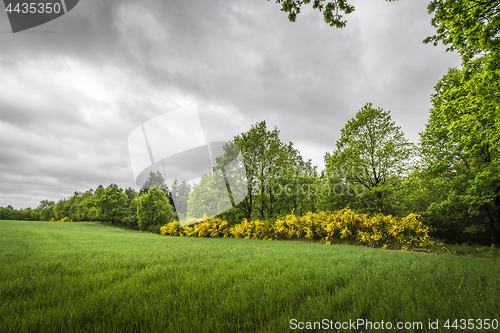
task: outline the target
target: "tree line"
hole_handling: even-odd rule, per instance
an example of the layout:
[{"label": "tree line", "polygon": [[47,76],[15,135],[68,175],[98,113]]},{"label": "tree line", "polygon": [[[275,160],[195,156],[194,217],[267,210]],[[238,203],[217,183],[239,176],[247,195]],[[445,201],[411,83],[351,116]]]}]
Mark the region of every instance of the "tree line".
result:
[{"label": "tree line", "polygon": [[[305,161],[292,142],[285,143],[280,138],[278,128],[268,129],[265,120],[253,125],[250,130],[237,136],[225,146],[226,154],[217,160],[219,167],[235,156],[233,147],[238,147],[244,159],[244,180],[248,190],[247,195],[238,205],[217,215],[231,223],[238,223],[244,218],[274,221],[291,213],[301,216],[309,212],[334,211],[348,207],[359,213],[405,216],[411,213],[419,214],[424,222],[431,227],[432,235],[453,242],[496,243],[495,234],[500,228],[494,214],[500,209],[494,195],[500,180],[495,158],[481,155],[488,153],[480,148],[477,154],[466,153],[441,124],[442,114],[437,121],[442,103],[441,83],[433,99],[434,109],[418,144],[410,143],[392,119],[389,112],[366,103],[344,127],[333,151],[325,154],[325,169],[319,172],[310,160]],[[192,186],[185,182],[175,182],[169,188],[160,172],[152,172],[139,192],[131,188],[123,189],[114,184],[85,192],[76,192],[70,197],[55,202],[44,200],[34,209],[15,210],[11,207],[0,208],[0,219],[39,220],[61,219],[67,217],[76,221],[106,221],[156,231],[164,224],[179,218],[180,211],[186,211],[187,217],[200,218],[204,214],[217,211],[220,204],[220,189],[213,185],[213,173],[204,175],[199,184]]]}]

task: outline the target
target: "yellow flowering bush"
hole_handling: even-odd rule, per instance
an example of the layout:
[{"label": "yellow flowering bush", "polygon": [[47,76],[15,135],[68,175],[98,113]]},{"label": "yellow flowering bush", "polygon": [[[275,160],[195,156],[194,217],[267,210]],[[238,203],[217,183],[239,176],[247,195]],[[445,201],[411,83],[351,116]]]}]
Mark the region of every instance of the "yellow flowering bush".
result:
[{"label": "yellow flowering bush", "polygon": [[224,220],[216,218],[210,218],[193,225],[181,227],[179,221],[175,221],[168,223],[160,229],[162,235],[178,236],[201,237],[214,237],[212,238],[223,237],[228,238],[229,234],[230,226],[228,222]]},{"label": "yellow flowering bush", "polygon": [[330,244],[336,239],[344,239],[358,242],[364,245],[384,248],[400,248],[404,250],[411,248],[422,248],[435,245],[428,233],[429,229],[418,220],[419,216],[412,214],[400,219],[387,215],[378,214],[376,215],[358,214],[347,208],[333,212],[307,213],[303,216],[296,216],[293,212],[273,222],[257,220],[251,221],[243,219],[241,223],[231,226],[227,221],[217,218],[206,219],[195,224],[182,227],[178,221],[171,222],[162,227],[160,232],[164,235],[196,237],[213,237],[259,239],[265,240],[303,238],[319,240],[324,240],[326,244]]},{"label": "yellow flowering bush", "polygon": [[331,244],[332,240],[337,239],[341,239],[356,240],[357,232],[361,223],[363,215],[354,213],[351,209],[346,208],[338,211],[332,212],[328,212],[326,217],[323,220],[322,224],[324,231],[326,244]]},{"label": "yellow flowering bush", "polygon": [[326,222],[328,218],[328,213],[324,212],[317,213],[307,212],[301,219],[304,232],[305,232],[305,238],[310,239],[321,239],[327,236],[323,226]]},{"label": "yellow flowering bush", "polygon": [[181,232],[181,227],[179,221],[175,221],[168,223],[164,226],[160,228],[161,234],[164,235],[179,236]]}]

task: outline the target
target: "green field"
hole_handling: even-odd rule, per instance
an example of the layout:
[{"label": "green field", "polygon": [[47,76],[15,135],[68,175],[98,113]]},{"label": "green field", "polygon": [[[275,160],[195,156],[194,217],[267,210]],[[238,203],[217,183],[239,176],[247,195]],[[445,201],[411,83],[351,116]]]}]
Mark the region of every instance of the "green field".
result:
[{"label": "green field", "polygon": [[[374,323],[423,322],[423,329],[393,330],[406,332],[427,331],[428,322],[439,320],[439,331],[448,332],[443,326],[447,319],[500,319],[500,262],[496,259],[386,250],[346,245],[327,245],[302,242],[172,237],[106,228],[90,223],[71,223],[0,221],[0,332],[67,332],[90,331],[143,332],[283,332],[292,330],[290,322],[320,322],[326,318],[330,324],[365,319]],[[475,331],[499,332],[477,329],[479,321],[474,321]],[[365,327],[359,326],[357,332],[367,331]]]}]

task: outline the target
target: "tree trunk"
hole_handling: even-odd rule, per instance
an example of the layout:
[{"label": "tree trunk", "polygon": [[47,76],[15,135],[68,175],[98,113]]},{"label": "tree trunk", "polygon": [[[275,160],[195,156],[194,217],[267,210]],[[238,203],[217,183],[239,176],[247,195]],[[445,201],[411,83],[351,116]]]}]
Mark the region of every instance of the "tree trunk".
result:
[{"label": "tree trunk", "polygon": [[494,219],[490,210],[489,207],[486,207],[486,211],[488,218],[489,222],[489,226],[492,233],[494,243],[498,248],[500,245],[500,234],[498,230],[495,225],[495,219]]}]

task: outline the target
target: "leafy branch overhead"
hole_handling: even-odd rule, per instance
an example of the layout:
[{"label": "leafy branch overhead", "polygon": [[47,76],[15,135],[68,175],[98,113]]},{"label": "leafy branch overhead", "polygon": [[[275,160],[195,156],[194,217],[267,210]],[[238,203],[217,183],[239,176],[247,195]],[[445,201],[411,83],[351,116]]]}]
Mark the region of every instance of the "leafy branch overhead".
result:
[{"label": "leafy branch overhead", "polygon": [[[301,7],[312,2],[312,8],[318,10],[323,13],[324,21],[332,27],[341,28],[345,28],[347,20],[343,20],[343,17],[341,13],[348,14],[352,13],[355,9],[355,7],[344,0],[327,1],[325,0],[276,0],[276,2],[282,5],[281,11],[288,13],[288,18],[291,22],[295,22],[297,16],[301,11]],[[386,0],[391,2],[396,0]]]},{"label": "leafy branch overhead", "polygon": [[[440,42],[448,46],[448,51],[457,50],[465,62],[480,54],[485,54],[499,49],[500,43],[498,39],[500,35],[500,1],[496,0],[432,0],[427,7],[429,14],[434,14],[431,20],[431,25],[437,29],[435,34],[424,39],[424,43],[432,43],[436,45]],[[317,9],[322,12],[326,23],[337,28],[345,28],[347,20],[343,20],[342,14],[351,14],[356,8],[344,0],[329,1],[325,0],[275,0],[282,6],[281,10],[287,13],[290,21],[294,23],[303,6],[312,3],[312,8]],[[391,2],[396,0],[385,0]]]},{"label": "leafy branch overhead", "polygon": [[428,7],[429,14],[434,13],[431,23],[437,30],[435,35],[426,38],[423,42],[437,45],[439,41],[446,45],[450,45],[447,50],[457,50],[466,62],[476,55],[483,53],[488,53],[499,48],[500,22],[500,2],[496,0],[432,0]]}]

